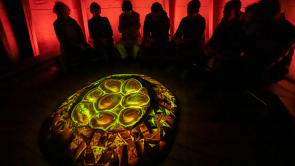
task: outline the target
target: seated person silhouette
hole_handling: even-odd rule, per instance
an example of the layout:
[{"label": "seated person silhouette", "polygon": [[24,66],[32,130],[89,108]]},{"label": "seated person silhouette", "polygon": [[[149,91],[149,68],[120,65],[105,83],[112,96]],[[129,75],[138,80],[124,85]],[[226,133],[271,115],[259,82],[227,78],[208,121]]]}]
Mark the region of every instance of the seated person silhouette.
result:
[{"label": "seated person silhouette", "polygon": [[202,56],[202,51],[204,43],[205,22],[205,18],[199,14],[199,11],[201,4],[199,0],[193,0],[188,3],[187,8],[187,17],[183,18],[180,23],[178,28],[174,36],[173,41],[175,43],[176,47],[180,49],[180,53],[181,57],[176,56],[177,60],[179,58],[186,61],[201,61],[203,54]]},{"label": "seated person silhouette", "polygon": [[70,15],[70,11],[69,7],[62,2],[56,2],[53,11],[57,15],[57,19],[54,23],[54,29],[57,37],[60,43],[60,49],[62,53],[66,59],[67,60],[75,58],[81,58],[85,59],[89,57],[86,56],[90,56],[91,52],[91,46],[86,43],[86,40],[81,28],[75,20],[68,15]]},{"label": "seated person silhouette", "polygon": [[125,47],[132,47],[133,51],[132,55],[133,59],[136,59],[139,51],[141,42],[139,28],[140,30],[140,15],[136,12],[133,9],[133,7],[130,1],[124,1],[122,5],[122,9],[123,13],[120,15],[119,20],[119,28],[118,26],[119,32],[123,34],[122,35],[121,39],[115,43],[116,48],[117,48],[121,55],[122,59],[125,59],[128,55],[128,54]]},{"label": "seated person silhouette", "polygon": [[227,61],[235,61],[235,59],[239,57],[242,52],[241,42],[243,35],[243,21],[240,16],[240,12],[239,8],[240,4],[239,1],[230,1],[225,4],[223,13],[223,17],[221,21],[218,25],[208,43],[205,49],[205,55],[210,58],[208,66],[212,69],[217,69],[221,65],[226,65]]},{"label": "seated person silhouette", "polygon": [[289,67],[291,63],[292,57],[294,53],[295,36],[295,32],[294,27],[290,22],[281,17],[281,8],[280,4],[278,0],[261,0],[256,4],[254,5],[250,11],[245,13],[245,22],[246,40],[244,55],[244,72],[243,70],[245,76],[244,80],[250,82],[256,86],[266,86],[279,81],[285,78],[289,71]]},{"label": "seated person silhouette", "polygon": [[100,16],[101,12],[101,8],[100,5],[95,2],[93,2],[90,6],[90,10],[94,17],[89,20],[88,19],[88,24],[90,35],[93,40],[94,48],[95,48],[95,52],[100,55],[103,55],[106,62],[110,58],[110,54],[112,49],[114,45],[113,35],[113,31],[109,21],[107,17],[102,17]]},{"label": "seated person silhouette", "polygon": [[143,42],[143,47],[144,53],[149,55],[154,54],[159,54],[159,55],[163,54],[169,43],[169,38],[170,20],[167,15],[167,14],[163,9],[162,5],[160,3],[156,2],[152,5],[151,9],[151,13],[147,14],[145,20],[143,30],[144,35]]}]

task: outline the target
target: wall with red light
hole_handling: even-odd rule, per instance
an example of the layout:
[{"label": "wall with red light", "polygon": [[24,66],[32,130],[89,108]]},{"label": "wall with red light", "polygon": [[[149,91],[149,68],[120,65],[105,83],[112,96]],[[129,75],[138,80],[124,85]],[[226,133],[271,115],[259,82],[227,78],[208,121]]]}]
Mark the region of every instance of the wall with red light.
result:
[{"label": "wall with red light", "polygon": [[9,58],[11,62],[15,62],[18,61],[19,58],[19,54],[17,45],[14,34],[6,12],[5,9],[4,5],[1,0],[0,1],[0,19],[3,29],[3,30],[5,34],[1,34],[1,39],[3,44],[5,44],[6,51],[9,56]]},{"label": "wall with red light", "polygon": [[[59,50],[59,43],[56,37],[54,29],[53,24],[57,17],[53,12],[53,7],[55,3],[55,1],[53,0],[49,0],[45,1],[29,0],[31,11],[32,17],[32,21],[34,26],[39,50],[40,54],[41,55],[48,52]],[[83,29],[84,29],[81,12],[79,0],[61,0],[60,1],[66,3],[64,4],[68,5],[71,10],[71,12],[70,16],[76,20],[81,27]]]}]

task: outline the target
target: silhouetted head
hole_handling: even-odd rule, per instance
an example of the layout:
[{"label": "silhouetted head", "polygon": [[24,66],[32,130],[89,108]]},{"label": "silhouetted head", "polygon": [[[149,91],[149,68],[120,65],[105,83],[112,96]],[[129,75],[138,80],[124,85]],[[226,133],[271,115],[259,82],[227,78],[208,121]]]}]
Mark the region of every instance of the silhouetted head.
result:
[{"label": "silhouetted head", "polygon": [[93,2],[92,4],[91,2],[90,8],[90,12],[96,17],[100,16],[101,12],[101,8],[100,5],[95,2]]},{"label": "silhouetted head", "polygon": [[234,7],[235,5],[236,10],[240,11],[242,6],[242,4],[240,0],[230,0],[234,2]]},{"label": "silhouetted head", "polygon": [[226,3],[224,7],[223,15],[223,19],[225,22],[229,22],[233,20],[238,17],[240,10],[239,11],[237,5],[236,1],[230,1]]},{"label": "silhouetted head", "polygon": [[255,4],[252,4],[248,6],[245,8],[245,12],[244,19],[245,23],[247,23],[251,21],[255,15],[255,14],[258,9],[258,3],[253,3]]},{"label": "silhouetted head", "polygon": [[199,10],[201,6],[201,4],[199,0],[193,0],[189,2],[187,6],[187,11],[188,17],[192,17],[196,16],[199,12]]},{"label": "silhouetted head", "polygon": [[132,3],[128,0],[127,0],[123,2],[122,6],[122,10],[126,16],[131,16],[133,8]]},{"label": "silhouetted head", "polygon": [[256,15],[258,9],[259,11],[258,4],[259,3],[255,3],[250,5],[245,8],[244,23],[244,29],[246,34],[253,34],[255,30],[257,27],[257,20],[255,15]]},{"label": "silhouetted head", "polygon": [[63,2],[57,1],[57,3],[56,1],[53,9],[53,12],[57,14],[57,16],[61,19],[66,20],[70,14],[70,10],[71,11],[69,7],[65,4]]},{"label": "silhouetted head", "polygon": [[157,2],[156,2],[152,5],[151,9],[151,13],[153,21],[156,22],[159,20],[163,12],[163,8],[161,4]]},{"label": "silhouetted head", "polygon": [[258,3],[258,9],[255,14],[258,17],[266,19],[279,19],[281,12],[281,6],[278,0],[260,0]]}]

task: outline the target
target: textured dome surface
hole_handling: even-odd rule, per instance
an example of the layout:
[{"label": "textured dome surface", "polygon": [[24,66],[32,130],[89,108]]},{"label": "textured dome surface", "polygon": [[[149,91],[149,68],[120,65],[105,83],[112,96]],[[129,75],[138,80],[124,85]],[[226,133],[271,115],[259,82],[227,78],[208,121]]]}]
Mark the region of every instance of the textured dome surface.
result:
[{"label": "textured dome surface", "polygon": [[164,149],[171,138],[169,138],[175,127],[175,121],[177,118],[177,107],[175,98],[169,90],[157,81],[147,76],[135,74],[123,74],[121,75],[114,75],[103,78],[80,90],[65,101],[51,117],[54,121],[54,126],[51,130],[52,134],[57,134],[61,136],[63,142],[68,142],[69,146],[66,150],[66,155],[73,161],[73,165],[81,165],[85,166],[92,165],[136,165],[145,162],[159,154]]}]

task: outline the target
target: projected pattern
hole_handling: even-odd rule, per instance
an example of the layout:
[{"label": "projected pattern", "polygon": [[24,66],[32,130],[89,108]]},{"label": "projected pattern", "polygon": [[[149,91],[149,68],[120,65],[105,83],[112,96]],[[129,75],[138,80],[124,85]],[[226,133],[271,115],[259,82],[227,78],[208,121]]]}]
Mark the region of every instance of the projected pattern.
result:
[{"label": "projected pattern", "polygon": [[[175,98],[169,90],[157,81],[149,77],[142,75],[131,75],[126,74],[122,75],[115,75],[104,78],[80,90],[66,100],[52,116],[56,120],[53,132],[58,132],[62,135],[72,134],[73,138],[67,152],[72,157],[75,164],[85,165],[107,165],[112,164],[119,165],[124,164],[135,165],[139,160],[143,161],[148,159],[150,154],[161,151],[165,146],[173,127],[175,119],[176,105]],[[138,81],[136,77],[140,78],[148,82],[151,86],[154,95],[150,96],[149,90]],[[150,97],[155,97],[154,106],[150,106]]]}]

